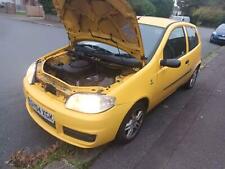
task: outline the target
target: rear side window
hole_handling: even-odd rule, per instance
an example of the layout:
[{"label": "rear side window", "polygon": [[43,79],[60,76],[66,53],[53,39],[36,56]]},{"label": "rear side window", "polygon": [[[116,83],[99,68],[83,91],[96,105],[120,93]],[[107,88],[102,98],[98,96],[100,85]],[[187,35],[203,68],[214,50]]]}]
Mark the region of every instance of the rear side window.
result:
[{"label": "rear side window", "polygon": [[186,40],[184,31],[182,27],[181,27],[173,30],[170,36],[164,49],[164,59],[178,59],[184,55],[186,54]]},{"label": "rear side window", "polygon": [[189,51],[190,51],[196,47],[199,43],[198,36],[195,28],[191,27],[187,27],[186,29],[188,34],[189,46]]}]

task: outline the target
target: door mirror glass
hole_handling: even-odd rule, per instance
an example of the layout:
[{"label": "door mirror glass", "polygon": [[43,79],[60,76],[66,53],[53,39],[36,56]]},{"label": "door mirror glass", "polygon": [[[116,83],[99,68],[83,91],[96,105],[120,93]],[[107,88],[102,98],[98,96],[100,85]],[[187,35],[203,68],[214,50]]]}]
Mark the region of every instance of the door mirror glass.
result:
[{"label": "door mirror glass", "polygon": [[181,61],[180,61],[177,59],[165,59],[160,61],[160,65],[164,67],[166,66],[172,68],[179,68],[181,65]]}]

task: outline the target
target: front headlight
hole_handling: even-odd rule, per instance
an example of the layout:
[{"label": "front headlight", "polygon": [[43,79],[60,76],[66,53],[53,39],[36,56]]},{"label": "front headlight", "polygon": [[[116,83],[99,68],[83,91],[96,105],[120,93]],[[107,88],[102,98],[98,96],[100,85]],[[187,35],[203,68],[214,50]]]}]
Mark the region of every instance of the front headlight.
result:
[{"label": "front headlight", "polygon": [[217,34],[216,30],[214,33],[213,31],[213,35],[216,36]]},{"label": "front headlight", "polygon": [[75,94],[70,97],[67,101],[66,104],[66,108],[72,110],[84,113],[93,114],[95,114],[103,112],[111,108],[115,105],[115,99],[114,97],[98,94],[94,94],[78,93],[80,94]]},{"label": "front headlight", "polygon": [[32,63],[34,64],[31,64],[27,71],[26,76],[28,80],[29,85],[30,84],[33,84],[35,81],[36,68],[37,66],[36,62]]}]

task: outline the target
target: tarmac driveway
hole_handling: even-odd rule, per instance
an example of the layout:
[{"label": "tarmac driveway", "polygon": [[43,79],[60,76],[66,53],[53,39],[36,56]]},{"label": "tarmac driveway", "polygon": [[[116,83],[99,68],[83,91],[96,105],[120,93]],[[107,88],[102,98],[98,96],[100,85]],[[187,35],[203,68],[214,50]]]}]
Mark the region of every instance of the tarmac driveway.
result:
[{"label": "tarmac driveway", "polygon": [[10,154],[22,148],[35,149],[46,147],[55,141],[55,139],[38,127],[30,118],[25,108],[22,84],[23,78],[29,65],[37,59],[37,58],[50,51],[67,44],[66,34],[64,30],[60,28],[51,27],[18,21],[12,20],[7,17],[0,15],[0,59],[1,57],[0,66],[0,168],[3,167],[4,161],[8,160]]}]

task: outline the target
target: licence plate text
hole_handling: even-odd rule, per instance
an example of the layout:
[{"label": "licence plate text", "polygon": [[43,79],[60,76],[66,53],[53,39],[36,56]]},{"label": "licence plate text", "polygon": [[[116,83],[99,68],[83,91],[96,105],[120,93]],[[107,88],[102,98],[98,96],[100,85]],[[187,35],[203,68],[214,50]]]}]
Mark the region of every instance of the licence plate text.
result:
[{"label": "licence plate text", "polygon": [[53,116],[51,116],[53,115],[44,110],[39,106],[33,102],[29,97],[28,100],[29,104],[34,111],[40,116],[44,119],[53,124],[55,124],[55,121]]}]

